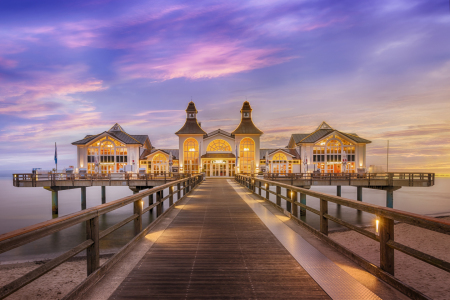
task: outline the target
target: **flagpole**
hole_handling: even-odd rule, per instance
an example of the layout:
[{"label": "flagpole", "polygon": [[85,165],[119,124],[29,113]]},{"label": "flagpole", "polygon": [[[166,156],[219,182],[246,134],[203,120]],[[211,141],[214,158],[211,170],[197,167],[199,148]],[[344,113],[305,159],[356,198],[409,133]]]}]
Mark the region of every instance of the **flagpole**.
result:
[{"label": "flagpole", "polygon": [[57,173],[57,146],[55,141],[55,157],[54,158],[56,166],[56,170],[55,173]]}]

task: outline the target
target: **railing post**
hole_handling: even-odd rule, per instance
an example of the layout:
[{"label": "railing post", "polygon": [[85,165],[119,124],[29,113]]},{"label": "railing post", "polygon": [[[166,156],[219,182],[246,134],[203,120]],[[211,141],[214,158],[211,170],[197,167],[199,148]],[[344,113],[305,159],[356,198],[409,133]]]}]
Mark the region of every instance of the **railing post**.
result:
[{"label": "railing post", "polygon": [[260,197],[262,193],[261,186],[261,181],[258,181],[258,190],[259,192],[258,193]]},{"label": "railing post", "polygon": [[320,230],[324,235],[328,235],[328,219],[323,216],[326,214],[328,214],[328,203],[326,200],[320,199]]},{"label": "railing post", "polygon": [[[289,212],[291,212],[291,201],[290,203],[287,199],[286,202],[286,210]],[[291,191],[290,189],[286,189],[286,197],[290,198],[291,199],[292,199],[291,195]]]},{"label": "railing post", "polygon": [[177,201],[180,200],[181,196],[181,190],[180,192],[181,184],[179,183],[177,183]]},{"label": "railing post", "polygon": [[281,207],[281,196],[280,198],[281,192],[281,187],[277,185],[276,188],[276,204]]},{"label": "railing post", "polygon": [[156,200],[158,204],[157,205],[157,217],[159,217],[162,213],[162,203],[163,205],[162,201],[160,204],[161,199],[162,199],[161,195],[161,191],[158,191],[156,194]]},{"label": "railing post", "polygon": [[169,189],[169,206],[172,206],[173,204],[173,190],[174,192],[173,186],[170,186]]},{"label": "railing post", "polygon": [[[153,197],[154,194],[152,194],[148,196],[148,200],[149,198],[148,202],[149,204],[148,203],[149,206],[153,204],[153,199],[154,195]],[[150,212],[154,211],[152,210],[154,209],[150,209]]]},{"label": "railing post", "polygon": [[186,181],[183,181],[183,198],[186,194]]},{"label": "railing post", "polygon": [[380,265],[381,269],[389,273],[394,276],[394,249],[388,246],[387,243],[390,240],[394,240],[394,220],[383,217],[380,217],[380,230],[379,234],[380,240]]},{"label": "railing post", "polygon": [[298,195],[297,191],[291,191],[292,194],[291,199],[292,199],[294,203],[292,203],[292,215],[296,217],[297,218],[299,217],[298,212],[298,205],[296,203],[298,200]]},{"label": "railing post", "polygon": [[88,276],[99,268],[100,263],[99,262],[99,217],[97,216],[93,218],[86,221],[86,238],[92,240],[93,244],[87,248],[87,274]]},{"label": "railing post", "polygon": [[140,200],[138,200],[134,201],[134,214],[138,214],[138,216],[135,220],[134,218],[134,233],[135,235],[139,234],[142,230],[142,210],[143,202],[141,198]]},{"label": "railing post", "polygon": [[268,200],[269,200],[269,196],[270,198],[269,193],[269,189],[270,185],[266,183],[265,185],[266,191],[266,197],[264,197]]},{"label": "railing post", "polygon": [[[306,194],[302,193],[300,193],[300,203],[306,205]],[[306,209],[302,207],[300,209],[300,214],[301,216],[305,216],[306,214]]]}]

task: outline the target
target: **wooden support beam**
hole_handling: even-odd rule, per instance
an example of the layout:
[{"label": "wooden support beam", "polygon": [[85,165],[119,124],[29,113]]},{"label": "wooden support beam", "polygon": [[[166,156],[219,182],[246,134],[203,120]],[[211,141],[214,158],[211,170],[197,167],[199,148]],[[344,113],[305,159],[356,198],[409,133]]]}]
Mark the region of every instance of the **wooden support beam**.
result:
[{"label": "wooden support beam", "polygon": [[[300,203],[306,205],[306,194],[302,193],[300,193]],[[301,216],[305,216],[306,214],[306,209],[304,208],[300,208],[300,214]]]},{"label": "wooden support beam", "polygon": [[169,188],[169,207],[173,205],[173,194],[174,188],[175,187],[171,186]]},{"label": "wooden support beam", "polygon": [[159,217],[162,213],[162,203],[163,202],[159,203],[160,202],[162,198],[162,194],[160,190],[159,192],[156,193],[156,202],[158,203],[157,208],[157,217]]},{"label": "wooden support beam", "polygon": [[380,248],[380,268],[385,271],[394,276],[394,248],[389,247],[387,243],[391,240],[394,241],[394,221],[391,219],[383,217],[380,217],[379,226]]},{"label": "wooden support beam", "polygon": [[328,213],[328,201],[321,199],[320,200],[320,232],[325,235],[328,235],[328,220],[325,215],[329,214]]},{"label": "wooden support beam", "polygon": [[87,256],[87,274],[88,276],[99,268],[100,265],[99,260],[99,217],[97,216],[93,218],[86,221],[86,240],[92,240],[93,244],[89,246],[86,250]]},{"label": "wooden support beam", "polygon": [[292,191],[292,194],[291,199],[295,202],[293,203],[292,206],[292,210],[291,212],[293,216],[297,218],[299,217],[298,212],[298,205],[296,204],[294,203],[296,202],[298,202],[298,192],[294,191]]},{"label": "wooden support beam", "polygon": [[133,212],[136,216],[137,213],[138,217],[135,219],[134,220],[134,234],[137,235],[142,231],[142,215],[143,205],[143,201],[142,199],[134,202],[133,206],[134,208]]},{"label": "wooden support beam", "polygon": [[177,183],[177,201],[181,199],[181,190],[180,192],[181,184],[179,183]]},{"label": "wooden support beam", "polygon": [[[287,199],[286,202],[286,210],[289,212],[291,212],[291,201],[290,203]],[[290,198],[291,200],[292,198],[291,191],[290,189],[286,189],[286,197]]]},{"label": "wooden support beam", "polygon": [[86,209],[86,187],[81,187],[81,209],[84,210]]},{"label": "wooden support beam", "polygon": [[102,186],[101,189],[101,194],[102,204],[106,203],[106,186]]},{"label": "wooden support beam", "polygon": [[281,188],[280,186],[276,186],[276,204],[281,207],[281,196],[280,198],[281,192]]}]

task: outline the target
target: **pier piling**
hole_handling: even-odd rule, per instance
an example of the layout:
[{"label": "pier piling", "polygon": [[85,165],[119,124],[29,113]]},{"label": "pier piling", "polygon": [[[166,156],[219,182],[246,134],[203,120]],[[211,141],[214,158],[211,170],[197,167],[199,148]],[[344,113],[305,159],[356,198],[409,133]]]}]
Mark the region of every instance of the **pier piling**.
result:
[{"label": "pier piling", "polygon": [[54,215],[58,215],[58,191],[52,190],[52,214]]},{"label": "pier piling", "polygon": [[393,194],[394,190],[392,189],[387,189],[386,192],[386,207],[391,208],[393,208]]},{"label": "pier piling", "polygon": [[362,187],[357,187],[357,199],[358,201],[362,201],[363,195],[362,191]]}]

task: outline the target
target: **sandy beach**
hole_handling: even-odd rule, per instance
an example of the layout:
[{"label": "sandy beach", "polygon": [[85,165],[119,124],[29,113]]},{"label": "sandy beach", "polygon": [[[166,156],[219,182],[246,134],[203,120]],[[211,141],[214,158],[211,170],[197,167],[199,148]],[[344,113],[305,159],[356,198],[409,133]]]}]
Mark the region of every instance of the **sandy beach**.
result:
[{"label": "sandy beach", "polygon": [[[395,250],[395,276],[405,283],[413,287],[428,296],[434,299],[449,299],[450,295],[450,274],[446,272],[400,252]],[[443,234],[402,223],[395,225],[394,232],[396,241],[410,247],[444,260],[450,261],[450,240],[448,236]],[[344,232],[338,232],[329,234],[331,238],[371,262],[379,266],[379,243],[353,231],[348,231]],[[375,228],[372,227],[367,230],[374,232]],[[445,217],[444,220],[450,220],[450,217]]]},{"label": "sandy beach", "polygon": [[[18,299],[22,300],[35,299],[61,299],[86,278],[86,261],[81,259],[67,262],[59,266],[43,276],[6,298],[7,299]],[[0,265],[0,287],[24,275],[40,266],[43,262],[30,262],[28,263],[6,265]],[[100,263],[103,264],[108,258],[101,258]]]}]

